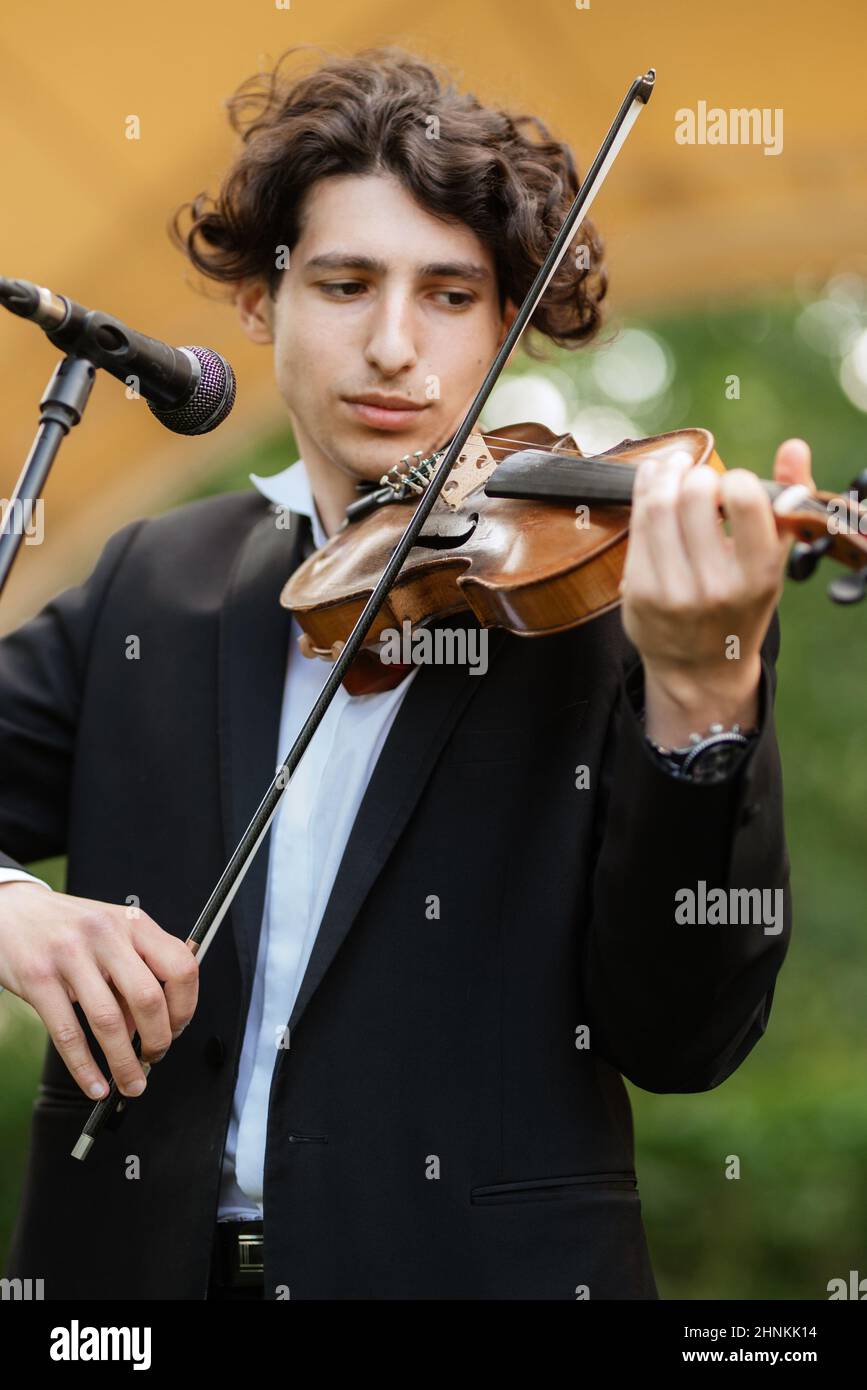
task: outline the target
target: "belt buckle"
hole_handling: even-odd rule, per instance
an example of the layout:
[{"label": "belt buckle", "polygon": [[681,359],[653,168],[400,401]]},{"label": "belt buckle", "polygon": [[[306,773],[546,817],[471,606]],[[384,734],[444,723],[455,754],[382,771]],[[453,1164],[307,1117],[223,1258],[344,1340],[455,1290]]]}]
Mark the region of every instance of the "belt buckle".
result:
[{"label": "belt buckle", "polygon": [[264,1279],[264,1245],[263,1224],[262,1220],[242,1220],[219,1223],[221,1254],[220,1262],[223,1284],[232,1288],[262,1288]]},{"label": "belt buckle", "polygon": [[235,1250],[236,1254],[236,1274],[241,1286],[258,1285],[263,1282],[264,1270],[264,1242],[262,1233],[240,1231],[237,1235]]}]

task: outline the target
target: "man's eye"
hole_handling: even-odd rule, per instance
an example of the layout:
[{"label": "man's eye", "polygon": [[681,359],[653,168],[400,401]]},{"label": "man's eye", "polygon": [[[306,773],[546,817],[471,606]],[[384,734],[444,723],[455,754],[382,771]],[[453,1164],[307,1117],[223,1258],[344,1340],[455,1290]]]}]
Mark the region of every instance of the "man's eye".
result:
[{"label": "man's eye", "polygon": [[473,295],[467,292],[453,291],[437,291],[437,295],[445,295],[451,302],[447,307],[460,308],[465,307],[473,302]]},{"label": "man's eye", "polygon": [[[351,291],[363,290],[365,287],[362,282],[356,282],[348,281],[346,282],[330,282],[321,285],[322,290],[333,297],[342,298],[358,297]],[[351,292],[347,294],[339,292],[349,290]]]}]

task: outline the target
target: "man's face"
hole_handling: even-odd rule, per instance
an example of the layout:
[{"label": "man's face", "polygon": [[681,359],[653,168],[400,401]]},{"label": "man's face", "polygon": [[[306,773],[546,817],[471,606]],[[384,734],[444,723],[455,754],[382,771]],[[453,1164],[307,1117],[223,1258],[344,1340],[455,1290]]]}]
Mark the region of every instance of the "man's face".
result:
[{"label": "man's face", "polygon": [[[308,192],[300,235],[273,301],[260,290],[239,303],[246,332],[257,341],[273,340],[276,382],[291,414],[301,455],[316,468],[326,463],[350,477],[377,480],[403,456],[419,450],[426,454],[444,445],[456,430],[515,314],[511,304],[501,317],[493,257],[472,231],[462,224],[445,224],[419,206],[396,179],[388,175],[347,175],[322,179]],[[385,398],[385,407],[353,403],[370,393]],[[387,409],[389,401],[405,408]]]}]

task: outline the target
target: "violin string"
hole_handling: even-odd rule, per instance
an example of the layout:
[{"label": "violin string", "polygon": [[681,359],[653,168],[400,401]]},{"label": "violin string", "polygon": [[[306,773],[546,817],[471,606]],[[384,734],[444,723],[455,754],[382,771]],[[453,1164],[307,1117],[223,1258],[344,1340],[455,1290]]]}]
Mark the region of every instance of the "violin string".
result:
[{"label": "violin string", "polygon": [[[515,451],[508,446],[514,445],[537,452],[554,454],[563,452],[564,446],[560,445],[536,444],[508,436],[497,434],[487,435],[486,440],[489,452],[493,455],[500,453],[507,457]],[[827,518],[828,512],[828,504],[812,497],[805,497],[800,505],[799,509],[817,513]],[[624,467],[632,467],[636,472],[639,465],[628,460],[617,459],[613,456],[610,460]],[[858,515],[867,515],[867,499],[858,505]],[[567,454],[566,457],[574,458],[576,462],[589,461],[588,456]]]},{"label": "violin string", "polygon": [[[526,440],[497,435],[492,437],[496,439],[496,449],[509,451],[505,447],[512,444],[539,452],[553,453],[557,451],[557,446],[551,445],[535,444]],[[494,446],[488,443],[489,451],[494,453]],[[579,454],[574,457],[581,457]]]},{"label": "violin string", "polygon": [[[535,444],[505,436],[496,436],[497,443],[488,445],[489,453],[501,452],[507,455],[512,452],[506,446],[512,443],[537,452],[559,454],[579,462],[589,462],[607,458],[621,466],[637,469],[639,464],[617,457],[616,453],[597,455],[572,455],[564,452],[563,446]],[[805,509],[825,513],[827,509],[827,504],[815,498],[807,497],[802,504]],[[859,506],[859,510],[867,509],[867,498]]]},{"label": "violin string", "polygon": [[[496,436],[496,444],[488,443],[489,452],[507,450],[509,444],[519,445],[526,449],[532,449],[537,452],[554,453],[562,450],[563,446],[547,445],[537,445],[525,440],[512,439],[506,436]],[[583,456],[577,454],[573,456],[579,458]]]}]

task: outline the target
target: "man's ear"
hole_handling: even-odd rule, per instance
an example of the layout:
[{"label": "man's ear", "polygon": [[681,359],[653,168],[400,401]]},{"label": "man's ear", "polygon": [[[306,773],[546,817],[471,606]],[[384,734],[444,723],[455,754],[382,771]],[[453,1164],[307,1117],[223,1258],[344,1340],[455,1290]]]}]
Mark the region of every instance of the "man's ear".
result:
[{"label": "man's ear", "polygon": [[269,344],[273,342],[273,303],[264,280],[259,279],[241,281],[236,288],[234,299],[242,328],[250,340],[259,344]]}]

